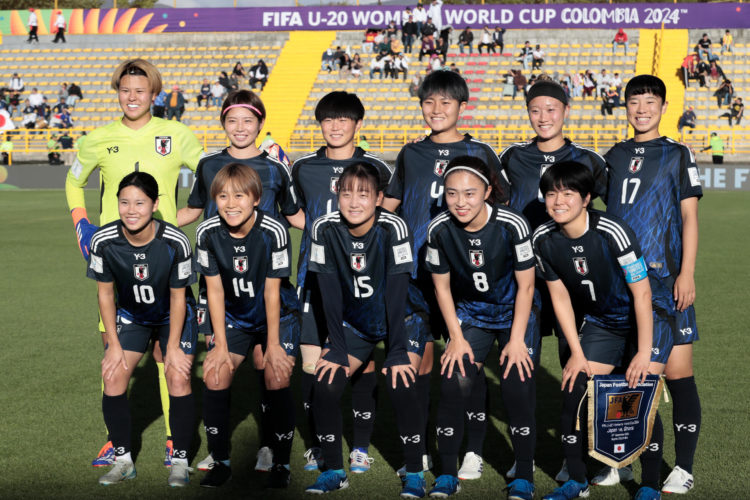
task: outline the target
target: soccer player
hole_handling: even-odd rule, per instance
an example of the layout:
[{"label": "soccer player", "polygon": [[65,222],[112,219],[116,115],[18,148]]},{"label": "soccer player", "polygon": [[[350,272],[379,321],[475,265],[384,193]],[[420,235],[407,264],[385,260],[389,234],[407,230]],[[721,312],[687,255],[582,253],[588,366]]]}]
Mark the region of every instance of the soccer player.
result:
[{"label": "soccer player", "polygon": [[[92,172],[98,167],[100,174],[100,206],[99,223],[103,225],[118,219],[118,206],[115,188],[124,176],[133,171],[149,172],[158,181],[160,202],[156,216],[172,224],[176,224],[176,200],[178,175],[183,164],[194,171],[202,153],[202,146],[192,132],[182,123],[151,117],[150,106],[162,85],[161,75],[152,64],[142,59],[125,60],[114,71],[110,85],[117,93],[123,117],[119,120],[95,130],[88,135],[66,177],[66,195],[83,258],[88,260],[91,235],[99,228],[90,223],[85,206],[84,189]],[[165,465],[170,466],[172,453],[171,434],[168,415],[169,401],[160,345],[154,344],[154,357],[158,366],[161,399],[165,420],[167,439]],[[91,464],[95,466],[112,465],[114,458],[112,444],[108,441]],[[99,330],[104,333],[104,326],[100,321]]]},{"label": "soccer player", "polygon": [[[534,233],[532,240],[540,271],[547,284],[557,320],[566,338],[571,354],[562,372],[562,387],[564,398],[561,426],[563,449],[570,479],[543,498],[547,500],[566,500],[589,495],[584,459],[588,441],[583,431],[576,430],[577,410],[586,392],[588,376],[610,373],[624,362],[629,363],[625,375],[630,387],[634,387],[650,373],[661,374],[665,365],[651,360],[654,321],[651,306],[651,291],[647,275],[646,264],[633,231],[618,218],[589,208],[595,183],[588,166],[575,162],[563,162],[552,166],[542,175],[540,186],[551,221],[541,225]],[[642,469],[642,485],[635,495],[636,500],[659,499],[659,471],[662,453],[663,429],[657,412],[650,444],[641,455]],[[587,403],[583,405],[581,422],[586,422]],[[576,317],[583,317],[581,327],[577,326]],[[636,348],[634,355],[627,350]]]},{"label": "soccer player", "polygon": [[529,224],[517,211],[494,204],[501,195],[494,172],[479,158],[460,155],[450,161],[444,173],[445,200],[448,210],[434,218],[429,227],[426,251],[426,268],[431,273],[439,306],[450,336],[441,360],[441,390],[436,429],[442,472],[430,493],[431,497],[446,497],[460,491],[457,467],[458,454],[463,435],[464,408],[472,393],[472,386],[496,339],[500,350],[501,391],[508,415],[517,467],[516,479],[509,484],[508,498],[530,500],[534,496],[533,463],[536,434],[534,407],[533,368],[537,360],[529,353],[538,353],[539,335],[535,317],[531,312],[534,298],[534,256],[531,248]]},{"label": "soccer player", "polygon": [[[605,155],[609,172],[607,212],[622,218],[633,229],[639,240],[648,269],[656,315],[672,320],[672,332],[657,332],[653,359],[665,362],[666,383],[673,400],[676,464],[662,488],[663,492],[686,493],[694,486],[692,467],[701,424],[701,409],[692,366],[693,343],[699,339],[693,304],[695,297],[694,274],[698,244],[698,201],[703,194],[694,155],[687,147],[660,135],[659,123],[667,108],[666,87],[660,79],[649,75],[638,75],[628,82],[625,93],[627,119],[635,132],[634,138],[618,143]],[[594,478],[594,482],[616,484],[618,477],[609,470],[603,476]],[[610,482],[604,476],[615,480]]]},{"label": "soccer player", "polygon": [[[423,405],[424,426],[426,430],[429,411],[429,382],[434,359],[434,336],[445,335],[445,327],[436,302],[431,276],[418,262],[423,262],[429,222],[445,209],[443,205],[443,177],[446,166],[455,157],[466,155],[478,157],[499,174],[500,165],[497,156],[490,146],[458,130],[458,121],[469,100],[469,90],[464,79],[456,73],[439,71],[427,75],[418,92],[424,121],[430,128],[430,134],[422,140],[404,145],[398,156],[393,182],[387,187],[384,208],[393,211],[399,210],[399,215],[406,221],[413,233],[413,253],[416,257],[409,288],[407,323],[408,329],[421,329],[427,342],[418,377],[418,393]],[[467,450],[459,475],[462,479],[478,479],[482,472],[482,445],[486,431],[486,401],[487,393],[485,373],[481,370],[475,382],[471,401],[466,407],[468,431]],[[425,470],[429,461],[425,456]]]},{"label": "soccer player", "polygon": [[[196,177],[186,206],[178,211],[178,222],[180,226],[192,223],[203,213],[206,220],[217,214],[216,202],[209,196],[211,185],[217,172],[228,163],[241,163],[254,169],[260,177],[263,189],[258,208],[278,220],[282,214],[294,227],[303,228],[305,215],[297,208],[295,196],[291,189],[291,170],[287,164],[260,150],[256,145],[256,140],[263,127],[266,117],[266,110],[262,101],[256,94],[246,89],[230,92],[222,105],[219,118],[230,143],[230,147],[206,155],[200,160],[196,172]],[[259,343],[252,354],[261,393],[261,441],[255,469],[261,471],[269,471],[273,464],[273,452],[271,446],[274,438],[271,432],[272,424],[269,420],[270,408],[266,395],[266,391],[262,349]],[[199,333],[205,335],[206,343],[210,340],[211,322],[207,308],[205,279],[202,274],[199,281],[199,294],[198,307]],[[208,470],[214,461],[210,456],[198,463],[199,470]]]},{"label": "soccer player", "polygon": [[256,344],[262,348],[262,363],[255,365],[264,367],[266,395],[270,407],[267,425],[271,425],[275,440],[272,444],[273,463],[267,486],[281,488],[288,486],[290,479],[289,461],[294,431],[294,412],[290,381],[299,339],[298,305],[294,289],[288,280],[291,270],[291,247],[287,230],[283,224],[257,208],[262,196],[262,180],[255,170],[241,163],[230,163],[217,172],[211,187],[211,197],[216,205],[217,215],[202,222],[197,229],[196,252],[199,269],[206,281],[208,306],[213,328],[208,354],[204,362],[204,421],[209,451],[214,461],[200,486],[219,487],[232,477],[229,455],[230,441],[230,388],[235,371],[248,355],[254,352]]},{"label": "soccer player", "polygon": [[[319,217],[338,210],[338,190],[339,178],[344,169],[351,164],[365,161],[375,165],[380,173],[382,185],[388,184],[392,176],[392,167],[377,157],[355,146],[355,136],[361,127],[365,112],[363,105],[355,94],[339,91],[326,94],[317,104],[315,114],[326,144],[315,152],[301,157],[292,166],[293,193],[298,197],[298,205],[305,213],[305,226],[300,246],[297,279],[298,294],[302,308],[300,351],[302,356],[302,393],[304,408],[307,415],[312,444],[305,453],[306,461],[305,470],[317,470],[320,466],[320,446],[311,407],[316,364],[320,358],[321,348],[327,335],[321,297],[315,275],[307,275],[311,238],[310,232],[312,224]],[[367,368],[360,374],[354,375],[352,382],[353,438],[349,464],[353,473],[362,473],[369,470],[372,459],[367,452],[373,428],[376,408],[376,377],[374,363],[368,363]]]},{"label": "soccer player", "polygon": [[349,378],[367,366],[378,343],[382,341],[386,344],[386,355],[383,368],[395,412],[399,437],[403,447],[406,470],[401,497],[420,498],[424,496],[425,484],[421,460],[424,448],[421,432],[421,419],[417,418],[420,403],[416,397],[416,375],[424,345],[408,335],[405,323],[405,307],[409,276],[413,268],[411,238],[407,225],[403,220],[380,207],[383,197],[382,173],[374,166],[364,161],[347,166],[339,179],[338,202],[339,210],[318,218],[310,229],[311,240],[309,270],[317,275],[317,285],[327,298],[323,305],[329,339],[316,367],[315,395],[313,402],[316,430],[321,439],[322,454],[327,470],[305,491],[317,494],[349,487],[343,465],[341,449],[342,418],[340,400]]},{"label": "soccer player", "polygon": [[[116,192],[119,219],[103,226],[91,239],[91,250],[87,276],[97,281],[99,309],[105,329],[103,336],[105,352],[101,365],[103,382],[102,411],[113,444],[116,457],[113,468],[99,479],[100,484],[107,485],[137,477],[131,454],[131,418],[127,390],[131,376],[153,337],[157,339],[165,356],[165,372],[169,392],[174,448],[168,484],[174,487],[186,486],[189,482],[188,453],[190,449],[195,419],[195,406],[190,383],[191,371],[197,337],[194,307],[189,307],[185,292],[195,280],[190,243],[187,237],[173,225],[153,218],[159,207],[159,188],[153,176],[144,172],[133,172],[122,179]],[[189,299],[192,304],[192,293],[188,293]]]}]

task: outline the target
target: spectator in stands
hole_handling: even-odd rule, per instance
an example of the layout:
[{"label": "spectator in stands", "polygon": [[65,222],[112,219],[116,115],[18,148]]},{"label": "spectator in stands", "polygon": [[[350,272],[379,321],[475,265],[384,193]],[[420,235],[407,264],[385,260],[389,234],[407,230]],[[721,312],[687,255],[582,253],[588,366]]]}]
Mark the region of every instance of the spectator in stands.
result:
[{"label": "spectator in stands", "polygon": [[209,83],[207,78],[204,78],[198,94],[196,100],[197,98],[197,106],[200,107],[203,100],[205,100],[205,107],[208,108],[210,103],[211,87]]},{"label": "spectator in stands", "polygon": [[425,24],[427,23],[428,15],[421,2],[417,4],[417,5],[413,12],[413,18],[415,23],[416,23],[419,36],[422,36],[422,31]]},{"label": "spectator in stands", "polygon": [[412,15],[409,15],[406,22],[402,26],[402,42],[404,47],[404,51],[411,54],[413,50],[413,45],[415,38],[418,34],[418,30],[416,22],[414,20]]},{"label": "spectator in stands", "polygon": [[[682,133],[681,132],[684,127],[689,127],[694,130],[697,118],[693,106],[689,106],[688,109],[683,112],[678,121],[678,132]],[[692,130],[687,132],[692,133]]]},{"label": "spectator in stands", "polygon": [[619,75],[619,72],[615,72],[612,78],[611,79],[611,85],[615,87],[619,96],[621,96],[622,89],[623,87],[623,83],[622,79]]},{"label": "spectator in stands", "polygon": [[17,92],[13,92],[8,99],[8,107],[9,113],[13,116],[20,112],[21,103],[20,94]]},{"label": "spectator in stands", "polygon": [[233,85],[233,84],[226,72],[222,71],[220,74],[218,81],[225,89],[225,94],[237,89],[237,87]]},{"label": "spectator in stands", "polygon": [[521,70],[510,70],[513,75],[513,81],[515,88],[513,97],[521,93],[525,96],[527,86],[528,82],[526,78],[523,74]]},{"label": "spectator in stands", "polygon": [[57,136],[55,135],[51,135],[47,143],[48,155],[48,163],[51,165],[62,165],[63,162],[60,158],[60,154],[57,150],[59,146]]},{"label": "spectator in stands", "polygon": [[523,67],[523,70],[528,70],[528,66],[531,61],[532,63],[533,55],[533,48],[528,40],[526,40],[521,50],[518,57],[518,61],[522,63]]},{"label": "spectator in stands", "polygon": [[485,26],[482,31],[480,39],[480,43],[478,45],[478,53],[481,54],[482,52],[482,48],[485,47],[488,55],[491,52],[495,52],[494,42],[493,41],[492,34],[487,26]]},{"label": "spectator in stands", "polygon": [[442,31],[442,10],[443,0],[433,0],[428,10],[427,14],[429,19],[431,19],[435,26],[437,31]]},{"label": "spectator in stands", "polygon": [[698,79],[696,70],[699,59],[697,53],[691,53],[684,58],[681,66],[683,74],[683,80],[685,87],[689,87],[689,81],[692,79]]},{"label": "spectator in stands", "polygon": [[721,118],[725,117],[728,118],[729,125],[732,126],[732,120],[735,119],[735,125],[739,125],[742,117],[744,113],[744,106],[743,101],[741,97],[736,97],[732,103],[728,112],[724,113],[719,116]]},{"label": "spectator in stands", "polygon": [[732,97],[734,93],[734,89],[731,81],[725,77],[720,85],[714,93],[714,95],[717,99],[717,107],[721,110],[722,104],[729,105]]},{"label": "spectator in stands", "polygon": [[25,99],[24,104],[22,111],[22,122],[24,126],[28,129],[34,129],[36,125],[37,117],[36,109],[31,105],[29,99]]},{"label": "spectator in stands", "polygon": [[163,88],[157,95],[154,99],[152,106],[152,115],[159,118],[164,118],[165,114],[166,106],[167,93]]},{"label": "spectator in stands", "polygon": [[58,91],[58,98],[64,101],[66,100],[69,94],[68,86],[66,82],[62,83],[60,88]]},{"label": "spectator in stands", "polygon": [[65,129],[73,127],[73,121],[70,109],[66,106],[62,111],[60,118],[61,122],[61,128]]},{"label": "spectator in stands", "polygon": [[504,50],[504,40],[503,36],[506,31],[506,29],[497,26],[494,31],[492,35],[493,45],[499,49],[499,54],[502,55]]},{"label": "spectator in stands", "polygon": [[459,52],[462,54],[464,53],[464,48],[468,48],[469,54],[473,53],[473,44],[474,36],[469,26],[465,26],[467,27],[459,34],[458,41]]},{"label": "spectator in stands", "polygon": [[28,99],[32,107],[36,108],[42,105],[44,100],[44,96],[40,93],[36,87],[33,87]]},{"label": "spectator in stands", "polygon": [[397,37],[398,33],[398,28],[395,23],[395,21],[391,20],[388,25],[386,29],[386,37],[389,39],[393,37]]},{"label": "spectator in stands", "polygon": [[699,81],[700,88],[701,87],[707,86],[706,79],[710,73],[710,67],[706,59],[700,59],[697,64],[696,69],[696,77]]},{"label": "spectator in stands", "polygon": [[429,35],[422,38],[422,41],[418,60],[421,62],[424,55],[431,56],[435,54],[435,44],[433,36]]},{"label": "spectator in stands", "polygon": [[456,73],[460,74],[460,71],[455,62],[452,62],[449,67],[449,70]]},{"label": "spectator in stands", "polygon": [[403,31],[403,26],[411,17],[413,20],[413,15],[411,7],[407,6],[404,10],[401,15],[402,27],[402,33]]},{"label": "spectator in stands", "polygon": [[537,44],[532,52],[532,69],[541,69],[542,65],[543,65],[544,61],[545,52],[541,48],[539,44]]},{"label": "spectator in stands", "polygon": [[733,37],[727,28],[723,37],[722,36],[722,41],[721,54],[723,55],[725,52],[730,53],[732,52],[733,44]]},{"label": "spectator in stands", "polygon": [[440,56],[437,54],[433,54],[431,57],[430,63],[430,67],[431,71],[437,71],[442,69],[443,65]]},{"label": "spectator in stands", "polygon": [[360,141],[358,142],[357,147],[358,147],[365,151],[369,151],[371,148],[369,144],[366,139],[366,136],[362,135],[360,137]]},{"label": "spectator in stands", "polygon": [[167,95],[166,119],[170,120],[174,117],[176,121],[180,122],[185,108],[185,99],[177,84],[172,86],[172,91]]},{"label": "spectator in stands", "polygon": [[268,80],[269,72],[268,68],[265,62],[261,59],[259,59],[258,63],[250,68],[249,75],[249,85],[251,90],[255,90],[255,84],[260,82],[260,90],[263,90]]},{"label": "spectator in stands", "polygon": [[396,55],[404,52],[404,47],[402,43],[396,36],[392,36],[390,42],[391,55]]},{"label": "spectator in stands", "polygon": [[709,150],[713,151],[712,152],[712,164],[723,164],[724,148],[724,143],[722,139],[716,132],[712,132],[711,135],[709,145],[702,149],[701,148],[701,152]]},{"label": "spectator in stands", "polygon": [[19,93],[19,94],[23,92],[25,88],[25,85],[23,80],[18,73],[13,73],[9,86],[10,90]]},{"label": "spectator in stands", "polygon": [[391,75],[394,80],[398,77],[398,73],[403,73],[403,81],[405,81],[407,77],[409,63],[407,58],[402,54],[398,54],[393,61]]},{"label": "spectator in stands", "polygon": [[447,26],[440,30],[439,39],[439,44],[438,51],[441,55],[443,63],[445,63],[447,59],[447,54],[451,43],[450,40],[450,35],[452,31],[452,26]]},{"label": "spectator in stands", "polygon": [[2,155],[2,164],[6,165],[10,164],[11,157],[13,149],[13,145],[10,134],[3,134],[3,140],[0,146],[0,151]]},{"label": "spectator in stands", "polygon": [[711,50],[711,46],[712,42],[708,37],[708,33],[703,33],[701,39],[697,43],[697,47],[700,59],[709,61],[713,59],[713,55]]},{"label": "spectator in stands", "polygon": [[436,25],[432,21],[431,17],[428,16],[426,21],[423,25],[421,29],[421,34],[423,38],[427,36],[433,35],[438,32]]},{"label": "spectator in stands", "polygon": [[376,45],[376,53],[382,56],[387,55],[391,53],[391,40],[386,34],[385,30],[382,30],[379,36],[379,41]]},{"label": "spectator in stands", "polygon": [[243,81],[247,78],[246,72],[240,61],[237,61],[232,70],[231,76],[235,78],[238,82]]},{"label": "spectator in stands", "polygon": [[584,75],[581,73],[573,73],[570,80],[571,82],[571,94],[573,98],[577,98],[582,97],[583,91],[583,85]]},{"label": "spectator in stands", "polygon": [[216,80],[211,86],[210,90],[211,94],[211,106],[221,106],[223,101],[224,96],[226,93],[226,88],[221,84],[219,80]]},{"label": "spectator in stands", "polygon": [[620,98],[614,86],[612,86],[601,96],[602,104],[600,108],[602,116],[605,116],[605,112],[609,115],[613,115],[613,109],[620,106]]},{"label": "spectator in stands", "polygon": [[58,101],[53,107],[53,109],[54,113],[59,114],[65,109],[67,109],[67,105],[64,99],[61,95]]},{"label": "spectator in stands", "polygon": [[606,69],[602,69],[596,81],[597,87],[597,95],[600,97],[604,96],[612,85],[612,76],[608,74]]},{"label": "spectator in stands", "polygon": [[332,48],[327,48],[324,52],[321,57],[321,69],[329,72],[330,74],[333,69],[334,61],[333,62],[334,56],[334,52]]},{"label": "spectator in stands", "polygon": [[720,65],[715,61],[711,61],[710,65],[709,74],[710,77],[713,82],[717,82],[719,79],[724,77],[724,73]]},{"label": "spectator in stands", "polygon": [[81,88],[75,83],[71,83],[68,89],[68,96],[66,100],[66,104],[70,107],[74,107],[79,100],[83,98]]},{"label": "spectator in stands", "polygon": [[624,55],[627,55],[628,49],[628,37],[623,28],[620,28],[615,35],[612,44],[612,53],[614,56],[617,46],[620,45],[624,46]]},{"label": "spectator in stands", "polygon": [[385,68],[385,57],[387,56],[382,56],[378,55],[370,61],[370,70],[369,75],[370,79],[373,79],[375,73],[377,73],[380,80],[382,78]]},{"label": "spectator in stands", "polygon": [[593,74],[590,70],[586,70],[583,76],[583,97],[594,97],[593,93],[596,88],[596,82],[594,78]]},{"label": "spectator in stands", "polygon": [[49,122],[52,109],[51,108],[46,97],[42,97],[42,104],[36,107],[38,115],[43,118],[45,122],[45,127]]},{"label": "spectator in stands", "polygon": [[29,8],[29,15],[27,23],[29,27],[29,35],[26,43],[31,43],[33,40],[39,43],[39,39],[37,34],[38,26],[38,19],[36,14],[33,8]]},{"label": "spectator in stands", "polygon": [[73,165],[72,164],[75,156],[73,152],[73,147],[74,141],[71,135],[65,130],[58,139],[56,145],[56,149],[62,149],[62,163],[67,166]]},{"label": "spectator in stands", "polygon": [[362,44],[362,49],[364,53],[370,53],[374,52],[375,39],[379,31],[371,29],[367,29],[365,33],[365,38]]},{"label": "spectator in stands", "polygon": [[355,78],[360,78],[361,74],[362,66],[362,62],[359,53],[355,53],[350,63],[350,67],[351,75]]},{"label": "spectator in stands", "polygon": [[412,79],[409,86],[408,90],[411,97],[417,97],[419,88],[422,82],[422,78],[417,74],[415,74]]},{"label": "spectator in stands", "polygon": [[66,43],[65,35],[66,22],[64,17],[62,11],[57,11],[55,20],[54,25],[56,32],[55,38],[54,38],[52,43],[58,43],[58,41],[62,41],[62,43]]},{"label": "spectator in stands", "polygon": [[567,98],[569,99],[571,98],[571,94],[570,87],[567,80],[563,80],[560,84],[564,91]]}]

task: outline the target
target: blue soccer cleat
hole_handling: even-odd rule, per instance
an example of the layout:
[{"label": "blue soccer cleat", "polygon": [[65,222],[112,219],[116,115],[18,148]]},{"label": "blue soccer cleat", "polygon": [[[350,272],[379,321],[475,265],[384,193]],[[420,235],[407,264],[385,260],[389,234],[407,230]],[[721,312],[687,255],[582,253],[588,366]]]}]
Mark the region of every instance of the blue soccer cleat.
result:
[{"label": "blue soccer cleat", "polygon": [[574,480],[570,479],[559,487],[554,489],[552,493],[544,496],[542,500],[570,500],[581,497],[588,497],[590,493],[589,485],[587,481],[581,483]]},{"label": "blue soccer cleat", "polygon": [[108,441],[100,450],[96,458],[92,462],[92,466],[96,467],[109,466],[114,464],[115,460],[115,455],[113,446],[111,441]]},{"label": "blue soccer cleat", "polygon": [[403,480],[403,486],[400,494],[401,498],[423,498],[426,493],[425,489],[426,485],[423,472],[419,472],[417,473],[407,473]]},{"label": "blue soccer cleat", "polygon": [[457,493],[461,490],[459,479],[455,476],[444,474],[437,477],[433,486],[428,496],[435,498],[444,498]]},{"label": "blue soccer cleat", "polygon": [[527,480],[521,479],[516,479],[508,484],[508,500],[533,500],[535,489],[534,484]]},{"label": "blue soccer cleat", "polygon": [[653,488],[647,487],[641,487],[636,493],[634,500],[657,500],[661,499],[661,493]]},{"label": "blue soccer cleat", "polygon": [[319,475],[315,483],[305,489],[306,493],[315,494],[322,494],[346,488],[349,486],[348,480],[345,473],[334,470],[327,470]]}]

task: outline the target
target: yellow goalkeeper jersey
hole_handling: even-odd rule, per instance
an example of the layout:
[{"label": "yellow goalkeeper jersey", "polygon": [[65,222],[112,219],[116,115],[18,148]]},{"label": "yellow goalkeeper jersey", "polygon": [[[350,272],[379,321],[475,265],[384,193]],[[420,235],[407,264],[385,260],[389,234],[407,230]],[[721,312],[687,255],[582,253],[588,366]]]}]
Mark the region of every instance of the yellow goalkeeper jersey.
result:
[{"label": "yellow goalkeeper jersey", "polygon": [[67,175],[66,182],[66,195],[69,209],[85,208],[84,189],[90,176],[97,166],[100,170],[100,212],[99,225],[103,225],[119,218],[116,193],[120,182],[126,175],[136,170],[146,172],[155,177],[159,187],[159,209],[154,216],[176,225],[176,205],[178,178],[182,165],[195,172],[203,150],[199,141],[188,127],[179,122],[152,117],[146,125],[137,130],[129,129],[119,120],[94,130],[88,135]]}]

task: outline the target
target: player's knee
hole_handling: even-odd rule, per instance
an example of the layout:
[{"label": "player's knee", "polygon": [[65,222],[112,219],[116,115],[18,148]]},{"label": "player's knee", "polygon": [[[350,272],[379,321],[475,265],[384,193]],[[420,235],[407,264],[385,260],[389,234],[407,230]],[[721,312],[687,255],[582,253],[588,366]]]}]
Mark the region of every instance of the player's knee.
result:
[{"label": "player's knee", "polygon": [[290,386],[290,376],[282,376],[278,378],[270,368],[266,368],[264,377],[266,389],[270,391],[278,390],[286,388]]},{"label": "player's knee", "polygon": [[188,394],[191,388],[190,380],[185,378],[184,375],[171,370],[166,376],[167,384],[170,395],[177,396],[182,396]]}]

